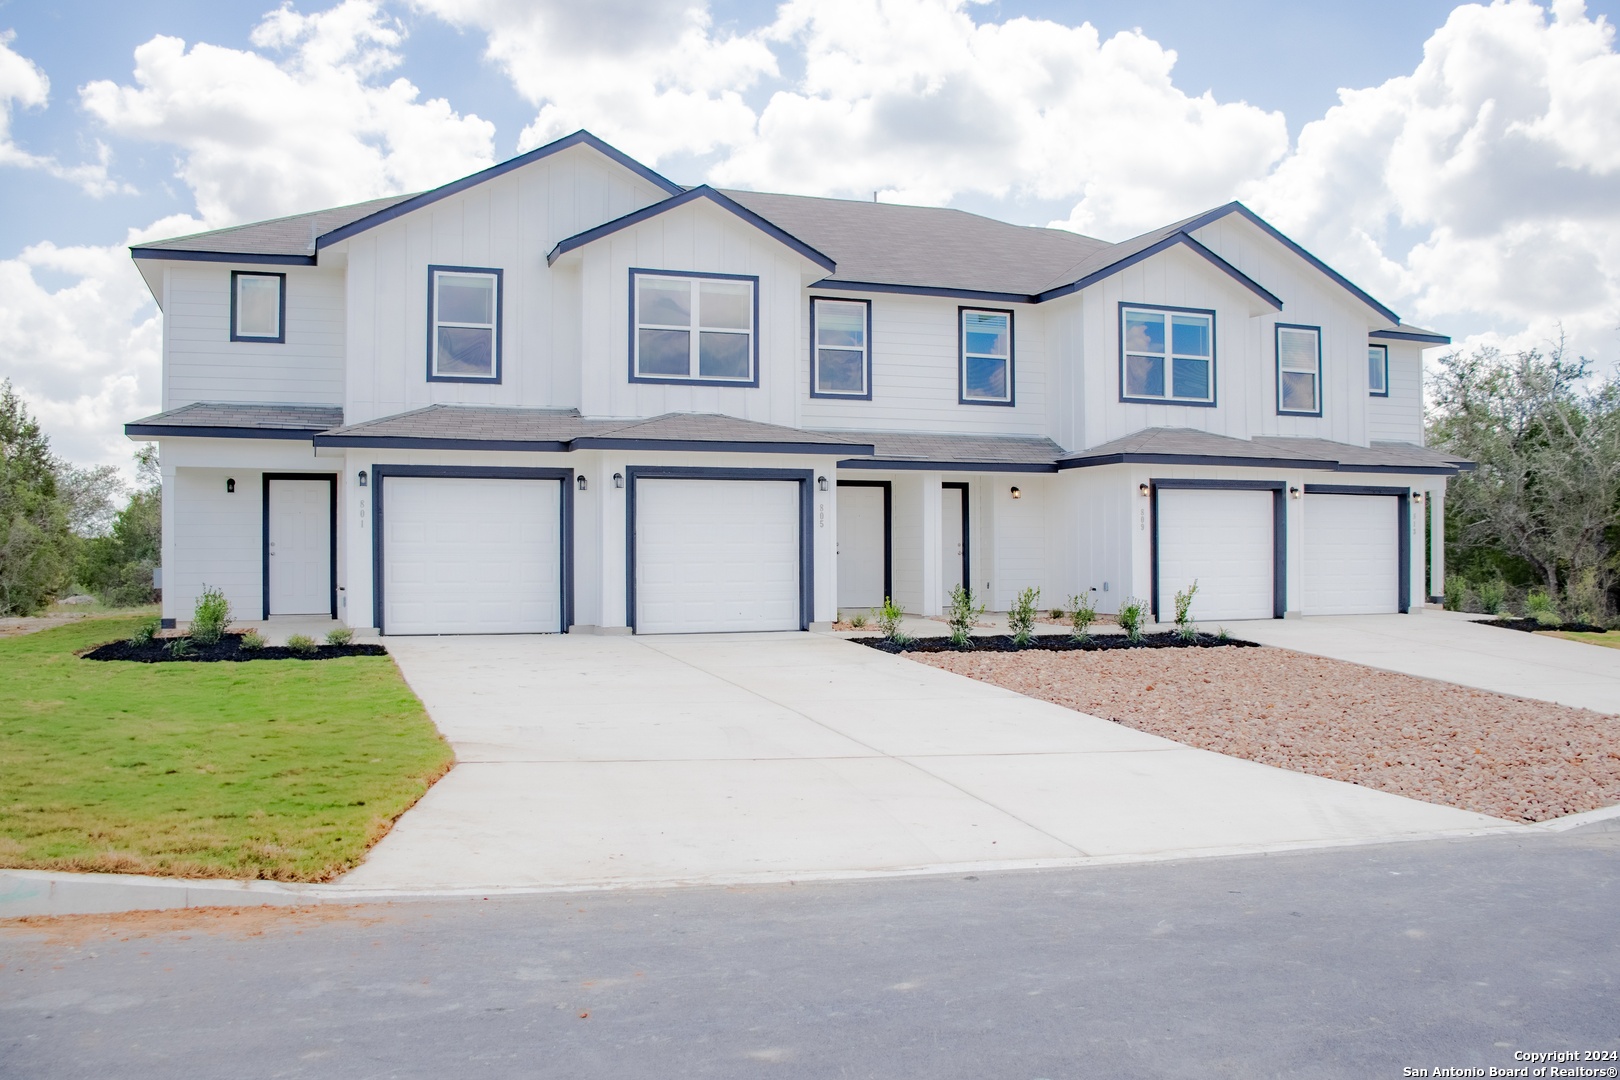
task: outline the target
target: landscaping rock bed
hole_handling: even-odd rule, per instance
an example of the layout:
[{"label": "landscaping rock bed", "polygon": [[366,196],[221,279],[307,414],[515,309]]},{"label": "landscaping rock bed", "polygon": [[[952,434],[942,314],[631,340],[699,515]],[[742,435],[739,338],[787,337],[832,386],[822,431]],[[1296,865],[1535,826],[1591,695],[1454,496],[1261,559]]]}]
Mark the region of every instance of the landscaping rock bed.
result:
[{"label": "landscaping rock bed", "polygon": [[1538,632],[1557,631],[1583,633],[1606,633],[1608,628],[1592,624],[1580,622],[1567,622],[1550,625],[1545,625],[1532,618],[1498,618],[1480,621],[1482,625],[1497,627],[1526,632]]},{"label": "landscaping rock bed", "polygon": [[1620,717],[1503,695],[1273,648],[1198,649],[1179,652],[1111,648],[1064,652],[1029,648],[1018,652],[927,650],[915,660],[1203,749],[1510,820],[1535,822],[1620,803]]},{"label": "landscaping rock bed", "polygon": [[183,662],[236,662],[260,660],[323,660],[349,656],[383,656],[388,654],[383,646],[373,643],[338,645],[319,644],[314,652],[296,652],[284,646],[267,646],[257,649],[242,649],[240,634],[228,633],[216,644],[208,646],[193,643],[189,652],[178,656],[170,652],[169,645],[174,639],[155,638],[149,642],[134,644],[128,641],[109,642],[80,655],[85,659],[104,661],[130,661],[144,663]]},{"label": "landscaping rock bed", "polygon": [[917,638],[902,644],[878,637],[853,639],[869,647],[892,654],[911,653],[951,653],[958,654],[975,652],[1012,653],[1031,651],[1054,652],[1086,652],[1153,649],[1217,648],[1222,647],[1258,648],[1254,642],[1201,633],[1194,638],[1185,639],[1173,632],[1143,634],[1141,641],[1131,642],[1121,633],[1096,634],[1083,643],[1062,635],[1035,635],[1028,644],[1017,644],[1010,635],[974,636],[970,647],[953,645],[948,637]]}]

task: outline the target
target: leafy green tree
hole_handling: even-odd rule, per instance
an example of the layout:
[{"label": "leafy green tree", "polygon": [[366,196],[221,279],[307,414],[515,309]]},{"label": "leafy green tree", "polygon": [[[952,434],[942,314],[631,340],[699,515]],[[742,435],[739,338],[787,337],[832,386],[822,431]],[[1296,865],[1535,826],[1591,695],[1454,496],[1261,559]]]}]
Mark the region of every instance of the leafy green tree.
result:
[{"label": "leafy green tree", "polygon": [[48,604],[68,582],[76,548],[67,510],[58,487],[58,463],[51,454],[48,439],[7,380],[0,382],[0,615],[30,615]]},{"label": "leafy green tree", "polygon": [[155,446],[147,445],[136,453],[137,486],[123,509],[116,514],[107,535],[92,538],[85,543],[77,574],[80,585],[94,592],[105,604],[123,606],[149,603],[153,600],[152,573],[161,558],[161,478]]}]

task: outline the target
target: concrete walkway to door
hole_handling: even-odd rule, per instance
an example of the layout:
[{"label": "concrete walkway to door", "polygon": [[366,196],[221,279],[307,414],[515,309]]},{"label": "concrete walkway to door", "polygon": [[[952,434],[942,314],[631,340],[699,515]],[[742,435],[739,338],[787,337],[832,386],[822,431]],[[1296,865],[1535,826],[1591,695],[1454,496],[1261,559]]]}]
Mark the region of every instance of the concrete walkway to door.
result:
[{"label": "concrete walkway to door", "polygon": [[371,888],[465,887],[471,889],[766,880],[907,870],[1054,865],[1370,841],[1509,827],[1504,821],[1198,750],[828,636],[785,634],[647,638],[573,636],[387,639],[403,671],[457,751],[459,763],[341,884]]},{"label": "concrete walkway to door", "polygon": [[1620,715],[1620,649],[1476,624],[1485,617],[1429,609],[1417,614],[1307,617],[1299,619],[1233,622],[1226,627],[1234,636],[1310,654],[1501,693]]}]

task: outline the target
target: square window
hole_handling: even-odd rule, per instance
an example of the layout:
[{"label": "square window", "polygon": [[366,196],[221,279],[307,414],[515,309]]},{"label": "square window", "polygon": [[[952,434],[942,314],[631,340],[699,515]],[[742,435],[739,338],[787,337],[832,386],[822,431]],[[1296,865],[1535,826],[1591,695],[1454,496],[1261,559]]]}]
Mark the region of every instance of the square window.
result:
[{"label": "square window", "polygon": [[1369,368],[1369,392],[1371,396],[1389,396],[1389,372],[1388,347],[1383,345],[1371,345],[1368,350]]},{"label": "square window", "polygon": [[959,311],[961,352],[960,362],[961,400],[964,404],[1013,405],[1013,313],[1006,311],[963,309]]},{"label": "square window", "polygon": [[757,385],[755,327],[757,279],[712,275],[677,274],[631,270],[632,335],[630,381],[685,382]]},{"label": "square window", "polygon": [[433,266],[429,268],[429,313],[430,325],[428,377],[430,381],[465,381],[500,382],[500,328],[502,271],[494,269]]},{"label": "square window", "polygon": [[230,340],[284,344],[285,274],[233,271],[231,279]]},{"label": "square window", "polygon": [[1207,406],[1215,404],[1214,367],[1214,311],[1161,309],[1122,305],[1120,330],[1122,346],[1121,397],[1122,401],[1155,402]]},{"label": "square window", "polygon": [[811,395],[870,398],[869,376],[870,366],[869,334],[870,302],[863,300],[843,300],[812,297],[811,302],[812,369],[811,376]]},{"label": "square window", "polygon": [[1278,374],[1278,410],[1280,414],[1289,414],[1318,416],[1322,413],[1321,378],[1320,327],[1278,325],[1276,329],[1276,351]]}]

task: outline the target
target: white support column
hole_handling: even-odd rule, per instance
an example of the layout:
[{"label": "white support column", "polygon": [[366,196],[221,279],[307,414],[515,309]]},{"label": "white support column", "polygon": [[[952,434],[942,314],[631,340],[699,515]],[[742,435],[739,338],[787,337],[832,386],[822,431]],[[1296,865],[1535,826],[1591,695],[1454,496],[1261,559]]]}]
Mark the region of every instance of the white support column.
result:
[{"label": "white support column", "polygon": [[1444,516],[1445,482],[1442,478],[1437,488],[1428,492],[1425,501],[1430,524],[1430,550],[1429,597],[1443,596],[1445,587],[1445,521]]},{"label": "white support column", "polygon": [[941,528],[942,500],[942,474],[930,472],[920,474],[921,487],[920,551],[922,574],[921,616],[938,616],[943,613],[942,532]]}]

